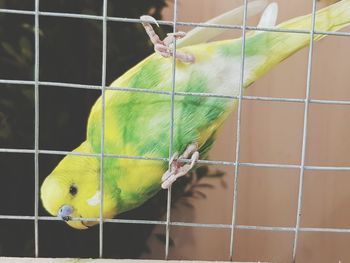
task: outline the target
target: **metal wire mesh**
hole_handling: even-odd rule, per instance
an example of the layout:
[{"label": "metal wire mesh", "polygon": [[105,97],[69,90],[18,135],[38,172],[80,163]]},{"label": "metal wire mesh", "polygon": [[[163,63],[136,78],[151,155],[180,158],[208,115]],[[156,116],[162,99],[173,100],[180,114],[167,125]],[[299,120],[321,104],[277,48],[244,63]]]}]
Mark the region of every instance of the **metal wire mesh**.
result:
[{"label": "metal wire mesh", "polygon": [[311,25],[310,38],[310,42],[308,60],[307,78],[306,97],[304,112],[303,136],[302,143],[301,163],[299,181],[298,204],[296,223],[295,228],[295,232],[293,246],[293,260],[295,260],[296,256],[299,233],[300,223],[301,217],[302,201],[304,181],[304,171],[306,151],[308,124],[309,102],[310,97],[311,81],[311,76],[313,59],[314,37],[315,24],[316,14],[316,0],[313,0]]},{"label": "metal wire mesh", "polygon": [[241,57],[240,82],[240,86],[238,98],[237,123],[236,144],[236,156],[235,175],[233,184],[234,184],[233,198],[232,217],[231,229],[230,242],[230,259],[233,260],[234,250],[235,230],[237,214],[238,183],[239,173],[240,144],[241,125],[242,107],[242,98],[244,86],[244,76],[245,56],[246,36],[247,14],[248,3],[247,0],[244,0],[243,25],[242,36]]},{"label": "metal wire mesh", "polygon": [[[99,236],[99,256],[103,258],[103,222],[127,224],[139,224],[162,225],[166,226],[165,260],[169,257],[169,239],[171,226],[226,229],[231,230],[230,247],[230,258],[234,258],[235,229],[266,231],[287,232],[294,232],[293,253],[293,261],[296,257],[299,232],[306,232],[350,233],[350,228],[321,228],[301,227],[300,222],[302,206],[304,171],[309,170],[350,171],[350,166],[317,166],[305,165],[308,125],[309,104],[346,105],[350,105],[350,101],[330,100],[318,100],[310,98],[312,65],[313,61],[314,35],[350,36],[349,32],[327,32],[315,31],[316,0],[312,0],[312,21],[311,30],[280,29],[255,27],[247,25],[247,4],[248,0],[244,0],[243,25],[223,25],[203,23],[182,22],[177,21],[178,1],[174,1],[173,21],[158,21],[159,25],[173,25],[173,32],[177,31],[177,26],[204,27],[235,29],[242,30],[241,70],[240,74],[240,92],[238,96],[232,96],[208,93],[177,92],[175,85],[176,68],[175,64],[176,40],[175,44],[172,71],[172,91],[163,91],[140,88],[106,87],[106,68],[107,22],[141,23],[141,19],[136,19],[117,17],[111,17],[107,15],[107,0],[103,0],[103,9],[102,16],[67,13],[49,12],[43,12],[39,10],[39,0],[35,0],[35,11],[0,9],[0,13],[30,15],[35,17],[35,58],[34,81],[0,79],[0,83],[7,84],[33,85],[35,98],[35,118],[34,149],[22,149],[0,148],[0,153],[19,153],[34,154],[35,182],[35,211],[33,216],[0,215],[0,220],[29,220],[34,221],[35,247],[35,256],[40,257],[38,224],[39,220],[46,221],[61,221],[59,217],[39,216],[39,154],[90,156],[100,157],[100,175],[101,204],[99,218],[75,218],[71,220],[100,221]],[[170,161],[173,151],[174,119],[174,96],[199,96],[224,98],[238,101],[236,147],[236,158],[235,162],[216,160],[198,160],[199,164],[231,166],[235,168],[234,191],[231,224],[209,224],[178,222],[170,221],[171,188],[168,191],[166,221],[114,219],[103,219],[103,176],[104,157],[160,161]],[[171,97],[171,116],[171,121],[169,147],[169,158],[153,158],[141,156],[134,156],[111,154],[104,153],[105,105],[105,90],[114,90],[120,92],[138,92],[163,94]],[[303,34],[310,34],[310,41],[307,74],[307,83],[305,99],[252,96],[243,96],[246,31],[264,31]],[[102,72],[101,85],[86,85],[69,83],[40,81],[39,76],[39,21],[41,16],[47,16],[97,20],[102,21]],[[101,90],[102,104],[101,154],[59,151],[39,149],[39,89],[41,85],[68,88]],[[301,159],[301,164],[287,164],[253,163],[240,162],[240,137],[242,104],[242,100],[256,100],[289,103],[304,103],[304,117]],[[239,167],[250,167],[273,168],[295,169],[300,171],[297,214],[295,227],[239,225],[236,222],[238,191]],[[191,162],[187,159],[181,159],[180,162]]]},{"label": "metal wire mesh", "polygon": [[39,253],[39,245],[38,247],[39,239],[38,215],[39,211],[39,151],[39,92],[39,83],[38,85],[39,77],[39,14],[38,16],[39,8],[39,0],[35,0],[35,32],[34,30],[35,38],[35,58],[34,77],[35,87],[34,85],[35,91],[35,106],[34,143],[34,162],[35,182],[34,211],[35,218],[34,219],[35,229],[34,234],[35,232],[35,256],[38,257]]}]

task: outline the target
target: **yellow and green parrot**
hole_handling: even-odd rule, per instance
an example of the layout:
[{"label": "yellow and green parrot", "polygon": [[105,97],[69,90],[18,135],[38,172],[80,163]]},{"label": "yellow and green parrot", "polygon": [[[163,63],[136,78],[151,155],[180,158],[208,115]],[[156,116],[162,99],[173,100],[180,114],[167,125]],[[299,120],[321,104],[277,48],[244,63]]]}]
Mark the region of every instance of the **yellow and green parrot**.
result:
[{"label": "yellow and green parrot", "polygon": [[[187,158],[192,160],[191,164],[177,162],[177,155],[172,158],[170,168],[166,161],[104,157],[104,179],[103,218],[112,218],[121,213],[136,208],[158,192],[162,187],[167,188],[180,176],[185,175],[199,157],[204,158],[214,141],[217,132],[231,111],[235,109],[236,100],[196,95],[191,93],[207,93],[234,96],[239,95],[240,85],[241,53],[242,38],[221,41],[207,42],[220,33],[224,29],[198,28],[191,31],[186,35],[181,32],[173,34],[162,40],[156,35],[149,22],[155,22],[150,16],[142,16],[143,24],[157,51],[132,68],[112,83],[110,87],[127,88],[140,88],[160,92],[171,92],[172,88],[173,38],[177,38],[175,87],[177,92],[188,92],[193,95],[175,95],[174,100],[173,152],[181,153],[180,158]],[[167,158],[169,153],[171,118],[171,96],[167,94],[106,90],[105,95],[105,119],[104,152],[110,154],[156,158]],[[62,217],[72,228],[85,229],[97,223],[85,220],[69,220],[73,218],[98,218],[100,214],[100,158],[93,156],[67,155],[44,181],[41,188],[41,199],[44,207],[51,215]],[[277,64],[310,43],[310,34],[304,34],[261,31],[246,34],[244,77],[243,83],[245,89]],[[344,0],[317,11],[315,31],[336,31],[350,24],[350,0]],[[86,140],[73,152],[99,154],[101,150],[102,101],[100,97],[94,105],[88,119]],[[265,9],[258,27],[274,27],[277,15],[277,4],[273,3],[268,6],[265,0],[257,0],[248,4],[248,15],[255,15]],[[238,24],[242,22],[244,8],[240,7],[207,22],[221,24]],[[311,29],[311,15],[294,18],[275,27],[279,29]],[[324,35],[315,34],[314,39],[319,41]]]}]

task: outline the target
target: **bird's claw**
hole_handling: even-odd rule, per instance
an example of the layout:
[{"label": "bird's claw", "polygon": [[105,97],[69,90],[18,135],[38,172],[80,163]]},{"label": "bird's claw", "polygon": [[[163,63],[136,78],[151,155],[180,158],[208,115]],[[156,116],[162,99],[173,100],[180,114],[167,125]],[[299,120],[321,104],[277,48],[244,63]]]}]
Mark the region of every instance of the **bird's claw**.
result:
[{"label": "bird's claw", "polygon": [[144,23],[146,24],[153,23],[157,25],[159,28],[159,24],[155,18],[151,16],[147,15],[144,15],[140,17],[141,20],[144,25]]},{"label": "bird's claw", "polygon": [[[155,32],[151,24],[149,23],[155,23],[159,27],[157,20],[152,17],[153,16],[144,15],[140,17],[145,30],[154,46],[155,52],[162,56],[166,58],[173,56],[174,53],[173,46],[174,39],[180,39],[186,36],[186,33],[181,31],[174,33],[168,33],[166,38],[162,41],[159,37]],[[175,57],[184,63],[192,63],[195,61],[195,57],[191,54],[189,54],[178,51],[175,50]]]},{"label": "bird's claw", "polygon": [[[169,170],[173,170],[174,167],[175,169],[174,162],[174,161],[178,159],[178,153],[174,153],[169,162],[170,164],[171,169]],[[162,182],[166,181],[167,179],[173,175],[173,172],[172,172],[168,170],[163,174],[161,181],[162,179]]]},{"label": "bird's claw", "polygon": [[178,161],[178,154],[176,153],[173,155],[170,161],[170,169],[165,172],[162,178],[162,183],[161,188],[165,189],[169,188],[178,178],[185,175],[192,169],[196,162],[199,158],[199,152],[196,150],[198,149],[197,145],[193,144],[192,144],[187,147],[187,148],[184,153],[180,156],[180,159],[185,158],[185,159],[191,156],[191,163],[187,164],[180,164]]}]

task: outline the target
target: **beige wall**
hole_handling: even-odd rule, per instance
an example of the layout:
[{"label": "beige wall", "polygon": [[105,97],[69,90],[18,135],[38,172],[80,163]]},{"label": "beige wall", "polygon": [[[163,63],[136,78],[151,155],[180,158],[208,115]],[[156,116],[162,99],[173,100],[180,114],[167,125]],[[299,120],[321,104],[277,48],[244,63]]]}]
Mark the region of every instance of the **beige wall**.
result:
[{"label": "beige wall", "polygon": [[[241,141],[241,162],[300,164],[304,108],[304,104],[254,101],[244,101],[243,105]],[[295,226],[299,178],[300,170],[251,168],[239,168],[238,214],[238,224],[247,225],[278,226]],[[301,226],[306,227],[315,227],[350,228],[350,172],[306,171]],[[350,106],[343,106],[310,104],[306,165],[335,166],[350,166],[350,141],[349,137],[350,119]],[[312,99],[350,100],[350,38],[342,37],[328,37],[315,45],[311,92]],[[230,231],[215,229],[173,227],[170,233],[176,244],[169,253],[172,259],[228,260]],[[295,98],[305,98],[308,50],[304,49],[278,66],[249,88],[248,95]],[[231,223],[233,168],[221,167],[211,167],[226,171],[225,181],[228,186],[227,190],[216,181],[216,188],[206,190],[207,200],[194,200],[195,210],[190,210],[183,206],[172,210],[172,220],[201,223]],[[249,231],[237,231],[235,246],[236,251],[235,260],[253,260],[287,262],[291,260],[293,233],[284,233]],[[301,233],[298,252],[298,262],[350,262],[350,234]],[[241,4],[239,0],[179,0],[179,21],[201,22]],[[236,112],[226,122],[209,159],[235,161]],[[311,0],[278,0],[280,12],[278,22],[311,12]],[[144,257],[161,257],[165,251],[158,241],[149,240],[153,253]],[[172,5],[165,12],[165,19],[172,19]],[[248,21],[250,25],[256,24],[257,18]],[[163,228],[158,228],[154,232],[162,232]],[[325,5],[320,3],[318,8]]]}]

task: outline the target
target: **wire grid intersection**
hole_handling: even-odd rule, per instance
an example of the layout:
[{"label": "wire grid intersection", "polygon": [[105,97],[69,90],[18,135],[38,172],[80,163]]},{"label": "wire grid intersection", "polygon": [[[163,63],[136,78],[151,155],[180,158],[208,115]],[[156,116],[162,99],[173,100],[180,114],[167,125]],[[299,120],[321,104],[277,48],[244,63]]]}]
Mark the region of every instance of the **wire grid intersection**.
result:
[{"label": "wire grid intersection", "polygon": [[[35,180],[35,206],[34,216],[26,216],[0,215],[0,219],[19,220],[33,220],[35,231],[35,256],[39,257],[39,237],[38,220],[55,221],[61,221],[58,217],[38,216],[39,202],[39,154],[90,156],[100,157],[100,165],[103,169],[104,157],[164,161],[169,162],[173,153],[174,113],[174,96],[195,96],[214,97],[238,100],[236,150],[236,162],[198,160],[199,164],[234,166],[235,170],[233,205],[232,210],[232,224],[208,224],[181,222],[174,222],[170,220],[171,189],[168,190],[167,209],[166,221],[107,219],[103,219],[103,199],[101,197],[100,218],[75,218],[71,220],[100,221],[99,240],[99,256],[103,258],[103,222],[112,223],[166,225],[166,235],[165,259],[168,259],[170,226],[197,227],[227,229],[231,229],[230,250],[230,259],[234,258],[234,231],[238,229],[263,231],[294,232],[295,236],[293,244],[293,262],[296,257],[299,232],[315,232],[350,233],[350,228],[326,228],[300,227],[303,190],[303,179],[305,170],[333,170],[350,171],[350,167],[328,166],[309,166],[305,164],[309,104],[350,105],[350,101],[310,99],[310,94],[314,40],[314,35],[350,36],[350,32],[324,32],[315,30],[316,6],[316,0],[312,0],[312,21],[311,30],[306,30],[267,28],[250,26],[246,25],[248,0],[244,0],[244,8],[243,25],[224,25],[204,23],[181,22],[177,20],[178,1],[174,0],[174,21],[157,20],[160,25],[171,25],[175,33],[177,26],[200,27],[234,29],[242,30],[241,77],[240,81],[241,87],[239,96],[232,96],[207,93],[177,92],[175,87],[176,63],[175,55],[173,59],[172,86],[172,91],[163,91],[140,88],[106,87],[106,62],[107,22],[142,23],[140,19],[117,17],[111,17],[107,15],[107,0],[103,0],[103,12],[102,16],[69,13],[49,12],[39,11],[39,0],[35,0],[35,11],[8,9],[0,9],[0,13],[27,15],[33,15],[35,20],[34,34],[35,38],[35,56],[34,81],[0,79],[0,83],[4,84],[33,85],[35,97],[35,116],[34,149],[22,149],[0,148],[0,153],[15,153],[34,154]],[[171,96],[171,117],[169,158],[150,158],[142,156],[130,156],[104,153],[105,90],[115,90],[119,92],[138,92],[162,94]],[[243,89],[245,50],[245,36],[247,31],[279,32],[283,33],[310,34],[309,55],[307,73],[307,85],[305,99],[293,98],[284,98],[253,96],[243,96]],[[48,16],[95,20],[102,21],[103,32],[102,37],[102,71],[101,86],[70,83],[39,81],[39,16]],[[47,150],[39,149],[39,86],[55,86],[59,87],[101,90],[102,104],[101,152],[97,154]],[[301,160],[300,164],[244,163],[239,161],[240,143],[240,128],[242,105],[242,100],[254,100],[296,103],[304,103],[304,118]],[[236,225],[236,207],[238,195],[238,175],[239,167],[251,167],[295,169],[300,169],[297,217],[295,227]],[[103,170],[101,168],[100,177],[101,196],[103,197]],[[182,159],[181,162],[190,162],[190,159]],[[174,56],[176,52],[176,39],[174,45]]]}]

